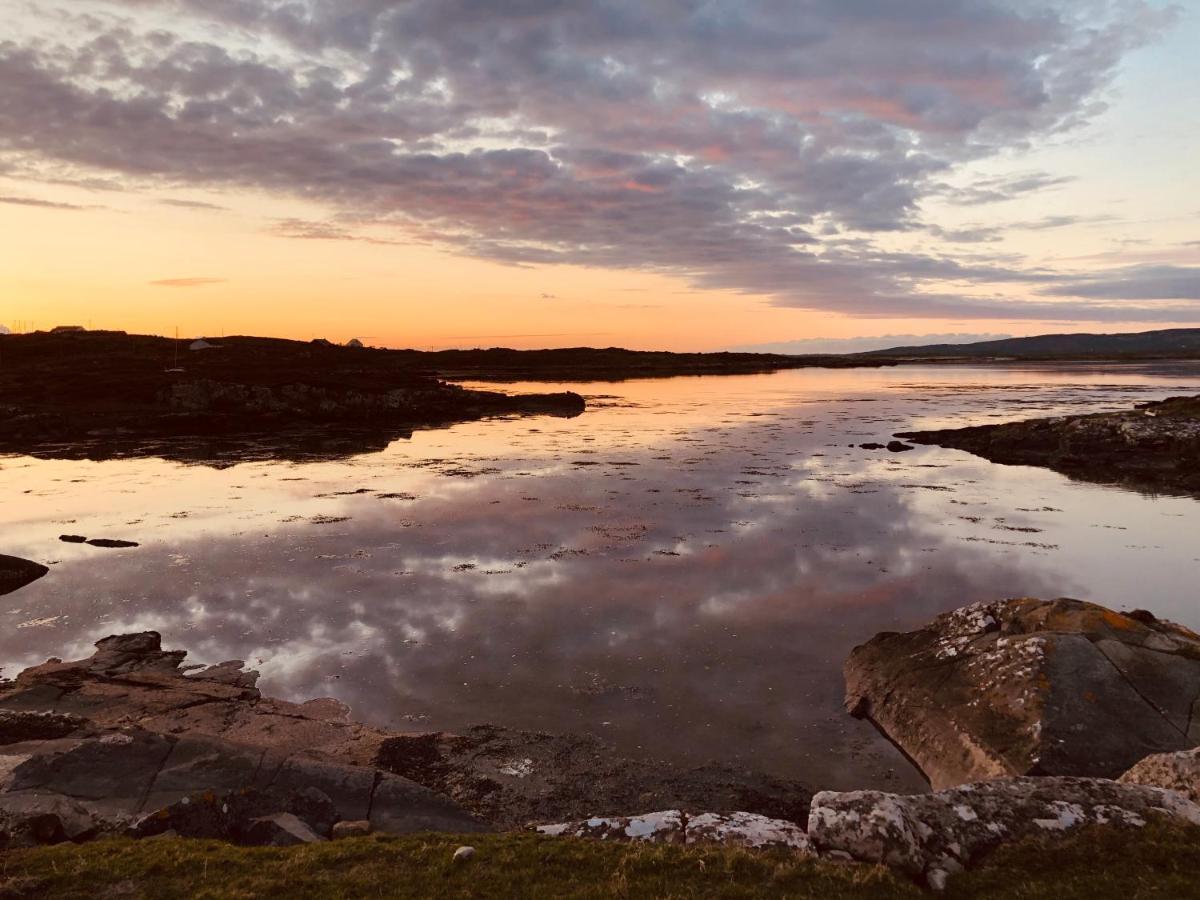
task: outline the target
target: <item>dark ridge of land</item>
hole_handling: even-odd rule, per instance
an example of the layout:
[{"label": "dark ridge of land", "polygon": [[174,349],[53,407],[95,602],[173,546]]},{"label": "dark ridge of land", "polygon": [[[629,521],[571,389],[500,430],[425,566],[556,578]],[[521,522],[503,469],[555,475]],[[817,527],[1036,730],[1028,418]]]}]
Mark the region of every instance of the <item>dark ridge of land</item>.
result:
[{"label": "dark ridge of land", "polygon": [[1170,398],[1164,401],[1140,405],[1129,411],[1039,419],[993,425],[900,434],[896,436],[918,443],[965,450],[995,463],[1045,467],[1080,480],[1122,486],[1149,493],[1185,495],[1200,498],[1200,396]]},{"label": "dark ridge of land", "polygon": [[1127,334],[1093,334],[1089,333],[1057,334],[1005,339],[964,344],[945,344],[899,347],[857,354],[862,359],[888,359],[893,361],[1006,359],[1048,361],[1200,359],[1200,328],[1188,329],[1169,329]]},{"label": "dark ridge of land", "polygon": [[212,342],[217,346],[197,351],[188,350],[191,342],[111,332],[10,334],[0,337],[0,453],[20,453],[56,458],[168,457],[192,461],[212,460],[332,458],[380,449],[413,430],[504,414],[578,415],[585,410],[584,398],[569,392],[515,396],[491,391],[471,390],[443,381],[404,353],[264,338],[234,337]]},{"label": "dark ridge of land", "polygon": [[729,352],[681,353],[603,348],[576,347],[544,350],[517,350],[502,348],[471,350],[418,351],[408,350],[385,351],[409,360],[414,367],[431,371],[444,378],[495,381],[618,381],[639,378],[715,375],[758,374],[798,368],[855,368],[889,366],[895,362],[835,355],[794,355]]}]

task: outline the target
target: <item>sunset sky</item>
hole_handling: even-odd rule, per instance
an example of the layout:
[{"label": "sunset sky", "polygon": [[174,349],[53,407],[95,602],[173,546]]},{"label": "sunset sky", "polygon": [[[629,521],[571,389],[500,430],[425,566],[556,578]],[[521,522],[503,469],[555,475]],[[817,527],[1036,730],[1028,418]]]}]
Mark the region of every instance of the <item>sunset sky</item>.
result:
[{"label": "sunset sky", "polygon": [[78,324],[166,334],[265,334],[421,347],[602,345],[707,350],[865,337],[1138,330],[1200,323],[1200,8],[1127,0],[81,0],[0,0],[0,322],[12,328]]}]

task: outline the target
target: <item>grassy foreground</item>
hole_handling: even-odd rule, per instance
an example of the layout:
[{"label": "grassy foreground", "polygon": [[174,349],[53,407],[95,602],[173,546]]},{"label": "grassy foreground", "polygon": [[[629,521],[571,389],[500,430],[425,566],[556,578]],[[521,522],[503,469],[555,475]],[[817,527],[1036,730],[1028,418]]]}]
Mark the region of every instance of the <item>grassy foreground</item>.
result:
[{"label": "grassy foreground", "polygon": [[[115,841],[0,853],[0,898],[158,898],[525,897],[567,898],[662,897],[916,898],[929,895],[912,884],[881,869],[801,860],[786,852],[616,844],[521,835],[474,836],[469,841],[479,851],[473,860],[455,865],[450,858],[460,839],[440,836],[376,837],[289,849],[246,849],[213,842],[169,840],[135,842]],[[1185,829],[1154,825],[1141,832],[1085,831],[1050,848],[1028,844],[1002,849],[983,868],[951,880],[947,898],[1122,898],[1200,898],[1200,828]]]}]

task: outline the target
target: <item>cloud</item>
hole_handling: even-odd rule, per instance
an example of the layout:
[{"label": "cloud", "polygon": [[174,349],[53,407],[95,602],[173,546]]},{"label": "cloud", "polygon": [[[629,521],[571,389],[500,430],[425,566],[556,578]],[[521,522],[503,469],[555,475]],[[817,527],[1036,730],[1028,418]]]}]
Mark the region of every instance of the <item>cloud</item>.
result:
[{"label": "cloud", "polygon": [[158,204],[186,209],[212,211],[224,211],[228,208],[219,205],[201,201],[167,198],[158,200]]},{"label": "cloud", "polygon": [[1069,280],[1041,292],[1050,296],[1081,297],[1100,300],[1143,300],[1200,301],[1200,266],[1147,265],[1121,268],[1098,275]]},{"label": "cloud", "polygon": [[865,352],[902,346],[916,346],[938,344],[964,344],[985,341],[1006,339],[1013,336],[1008,334],[970,333],[945,333],[941,334],[896,334],[857,338],[813,338],[733,347],[732,350],[750,352],[796,354],[844,354]]},{"label": "cloud", "polygon": [[174,288],[188,288],[201,287],[224,283],[228,280],[223,278],[199,277],[186,277],[184,278],[174,278],[158,280],[149,282],[152,286]]},{"label": "cloud", "polygon": [[[298,239],[392,241],[358,236],[391,229],[399,240],[435,242],[460,253],[511,264],[569,264],[663,273],[708,287],[769,296],[775,304],[871,316],[884,305],[905,315],[943,316],[955,295],[937,278],[947,259],[919,254],[881,256],[869,238],[922,228],[920,205],[931,197],[977,206],[1052,188],[1067,179],[1050,173],[1019,173],[955,188],[946,185],[964,163],[1002,156],[1092,119],[1124,56],[1168,27],[1172,15],[1135,0],[933,0],[912,5],[873,0],[597,0],[562,3],[545,0],[289,0],[83,0],[75,13],[23,7],[21,28],[0,45],[0,156],[100,173],[139,186],[263,191],[323,204],[335,225],[277,225],[273,233]],[[1021,307],[1026,315],[1087,317],[1091,307],[1061,299]],[[1018,259],[985,265],[1015,285],[1027,273]],[[1009,300],[959,299],[1004,319]],[[1150,313],[1133,303],[1124,315]]]},{"label": "cloud", "polygon": [[14,205],[56,210],[73,211],[82,211],[95,208],[73,204],[48,201],[40,199],[11,196],[0,196],[0,204]]}]

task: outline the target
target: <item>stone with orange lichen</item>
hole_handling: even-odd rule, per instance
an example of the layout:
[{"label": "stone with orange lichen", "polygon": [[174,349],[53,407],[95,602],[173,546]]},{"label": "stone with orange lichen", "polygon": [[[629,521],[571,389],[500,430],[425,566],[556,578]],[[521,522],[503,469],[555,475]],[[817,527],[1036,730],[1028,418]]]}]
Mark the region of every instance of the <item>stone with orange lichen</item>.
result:
[{"label": "stone with orange lichen", "polygon": [[1125,614],[1077,600],[1018,598],[994,604],[977,604],[947,613],[923,629],[905,634],[882,634],[854,650],[845,667],[848,710],[871,721],[923,770],[935,788],[1016,775],[1117,776],[1147,755],[1191,748],[1200,742],[1200,729],[1191,713],[1200,699],[1200,637],[1183,627],[1159,621],[1146,612]]}]

